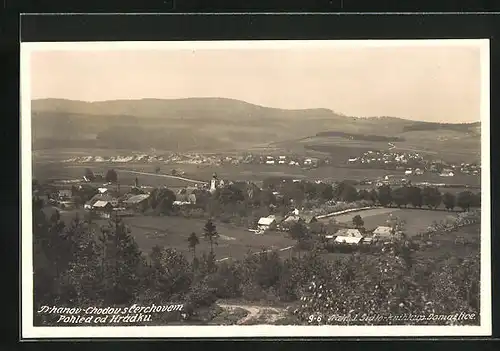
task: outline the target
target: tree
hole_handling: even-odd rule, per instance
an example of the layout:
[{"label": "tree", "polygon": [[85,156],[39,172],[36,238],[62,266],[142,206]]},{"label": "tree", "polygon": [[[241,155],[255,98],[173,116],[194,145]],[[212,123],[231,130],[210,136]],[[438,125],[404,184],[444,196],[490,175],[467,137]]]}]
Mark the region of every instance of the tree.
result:
[{"label": "tree", "polygon": [[159,166],[158,165],[155,169],[155,173],[157,173],[157,175],[160,171],[161,170]]},{"label": "tree", "polygon": [[93,182],[95,180],[95,176],[93,172],[90,168],[86,168],[85,171],[84,175],[89,181]]},{"label": "tree", "polygon": [[107,171],[105,178],[106,182],[115,183],[119,182],[118,181],[118,176],[117,172],[113,169],[111,169]]},{"label": "tree", "polygon": [[231,185],[221,188],[217,189],[214,195],[217,200],[223,205],[228,205],[237,203],[245,200],[244,194],[243,194],[242,190],[235,186]]},{"label": "tree", "polygon": [[407,192],[409,203],[413,206],[419,208],[421,208],[423,204],[422,191],[420,187],[412,186],[408,188],[408,194]]},{"label": "tree", "polygon": [[323,187],[322,188],[320,191],[321,198],[327,201],[332,200],[334,195],[333,191],[333,187],[329,184],[321,183],[319,184]]},{"label": "tree", "polygon": [[217,245],[217,241],[216,241],[219,236],[215,225],[212,221],[211,219],[208,219],[203,229],[205,239],[209,241],[210,245],[210,252],[212,255],[214,254],[213,245]]},{"label": "tree", "polygon": [[334,191],[334,193],[335,197],[343,201],[348,202],[354,202],[358,198],[358,194],[356,188],[351,184],[349,182],[343,181],[338,185]]},{"label": "tree", "polygon": [[378,195],[376,190],[374,189],[373,188],[370,192],[370,199],[373,203],[377,203],[378,199]]},{"label": "tree", "polygon": [[[307,244],[310,238],[310,236],[307,228],[303,223],[302,221],[299,221],[292,224],[289,231],[291,238],[297,241],[297,245],[299,248],[303,248],[308,245]],[[300,256],[300,250],[299,252],[299,258]]]},{"label": "tree", "polygon": [[480,208],[481,206],[481,193],[479,192],[480,193],[473,194],[473,200],[471,206],[471,207]]},{"label": "tree", "polygon": [[352,221],[353,225],[357,228],[359,228],[363,227],[364,223],[364,221],[360,215],[357,215],[353,217]]},{"label": "tree", "polygon": [[171,211],[173,207],[173,203],[176,199],[176,196],[172,190],[165,188],[161,188],[159,189],[154,189],[151,193],[148,202],[149,207],[155,211],[160,214],[167,214]]},{"label": "tree", "polygon": [[378,200],[382,206],[389,206],[392,202],[392,190],[390,186],[388,185],[384,185],[378,188]]},{"label": "tree", "polygon": [[448,192],[446,192],[443,196],[442,198],[443,202],[444,205],[447,210],[452,210],[455,208],[456,204],[456,197],[455,195]]},{"label": "tree", "polygon": [[276,197],[273,193],[272,190],[266,189],[263,190],[259,192],[260,204],[264,206],[268,206],[272,204],[276,204]]},{"label": "tree", "polygon": [[441,204],[442,198],[441,194],[438,189],[439,188],[433,187],[424,187],[422,191],[422,199],[423,205],[427,206],[430,208],[435,209]]},{"label": "tree", "polygon": [[150,289],[149,297],[154,301],[159,301],[170,302],[181,298],[188,294],[192,281],[192,272],[188,261],[182,253],[172,248],[162,248],[155,246],[149,255],[152,263],[149,271]]},{"label": "tree", "polygon": [[195,232],[192,232],[188,239],[188,244],[189,248],[193,251],[193,258],[196,259],[196,247],[199,243],[199,240]]},{"label": "tree", "polygon": [[465,211],[467,210],[468,211],[473,203],[474,194],[472,192],[468,191],[463,191],[458,194],[457,199],[457,206],[461,208]]},{"label": "tree", "polygon": [[405,208],[409,201],[408,194],[408,188],[406,187],[399,187],[392,191],[392,198],[394,202],[398,207],[405,206]]},{"label": "tree", "polygon": [[145,261],[140,250],[129,229],[118,216],[110,221],[108,225],[101,228],[101,235],[99,239],[101,243],[102,255],[102,259],[101,266],[103,278],[103,282],[104,302],[111,304],[120,304],[132,302],[141,289],[141,280],[140,278],[145,267]]}]

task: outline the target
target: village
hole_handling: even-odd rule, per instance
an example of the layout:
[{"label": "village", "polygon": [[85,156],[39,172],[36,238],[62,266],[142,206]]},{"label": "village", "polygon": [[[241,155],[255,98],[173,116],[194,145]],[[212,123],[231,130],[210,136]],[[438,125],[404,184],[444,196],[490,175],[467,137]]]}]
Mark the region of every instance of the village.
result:
[{"label": "village", "polygon": [[[70,213],[81,211],[89,218],[104,220],[119,217],[128,217],[133,224],[135,218],[142,218],[151,208],[152,201],[158,202],[162,200],[153,200],[163,189],[172,194],[168,215],[197,212],[206,215],[207,199],[213,198],[217,192],[218,196],[232,187],[244,189],[250,199],[257,193],[265,192],[264,185],[258,185],[248,181],[244,182],[220,179],[215,173],[209,181],[189,186],[167,189],[166,187],[156,188],[141,184],[136,176],[133,186],[117,183],[117,171],[109,170],[107,174],[97,173],[85,174],[81,180],[75,180],[70,183],[61,183],[52,186],[49,191],[34,191],[34,195],[63,212]],[[362,217],[355,214],[370,215],[370,211],[377,211],[381,206],[356,196],[336,201],[332,200],[328,201],[320,208],[305,208],[301,205],[293,206],[294,200],[291,200],[287,210],[276,213],[276,203],[284,200],[280,183],[269,193],[276,201],[265,205],[261,208],[269,213],[254,220],[254,222],[247,222],[248,227],[242,229],[250,235],[261,236],[280,234],[288,238],[293,227],[297,225],[305,230],[319,235],[325,248],[348,245],[353,246],[387,243],[399,238],[401,232],[397,228],[396,223],[388,223],[386,216],[379,216],[378,222],[365,226]],[[372,193],[382,186],[393,185],[409,185],[399,180],[395,182],[387,177],[362,183],[372,187]],[[342,183],[329,184],[315,180],[312,184],[334,189]],[[339,221],[335,219],[353,213],[349,220]],[[370,194],[367,188],[360,190],[359,194]],[[300,180],[293,180],[293,183],[306,184]]]}]

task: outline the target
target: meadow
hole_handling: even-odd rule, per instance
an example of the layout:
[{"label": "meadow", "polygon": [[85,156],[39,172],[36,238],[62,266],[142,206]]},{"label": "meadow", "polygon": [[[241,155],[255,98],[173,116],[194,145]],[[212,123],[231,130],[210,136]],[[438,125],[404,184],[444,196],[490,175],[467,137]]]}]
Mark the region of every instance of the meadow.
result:
[{"label": "meadow", "polygon": [[[405,225],[404,225],[407,235],[412,236],[416,235],[423,231],[435,221],[439,222],[449,216],[453,216],[454,213],[443,211],[434,211],[430,210],[389,208],[378,208],[358,212],[354,212],[341,215],[334,217],[337,222],[348,224],[352,224],[353,216],[360,215],[364,222],[364,227],[368,230],[372,230],[379,226],[387,225],[387,223],[389,216],[404,221]],[[325,219],[327,223],[329,219]]]},{"label": "meadow", "polygon": [[[131,232],[142,251],[148,254],[154,246],[175,248],[190,257],[192,253],[188,246],[188,237],[193,231],[198,235],[200,242],[196,249],[197,253],[209,252],[210,248],[209,242],[203,238],[203,229],[206,220],[169,216],[160,217],[138,216],[125,218],[124,222],[130,227]],[[229,257],[241,259],[248,253],[255,253],[265,250],[278,250],[292,247],[297,242],[287,237],[286,233],[276,232],[269,232],[265,234],[256,234],[243,228],[224,223],[216,222],[217,231],[220,235],[214,248],[215,254],[219,260]],[[280,251],[288,255],[289,249]],[[107,222],[102,220],[102,224]]]}]

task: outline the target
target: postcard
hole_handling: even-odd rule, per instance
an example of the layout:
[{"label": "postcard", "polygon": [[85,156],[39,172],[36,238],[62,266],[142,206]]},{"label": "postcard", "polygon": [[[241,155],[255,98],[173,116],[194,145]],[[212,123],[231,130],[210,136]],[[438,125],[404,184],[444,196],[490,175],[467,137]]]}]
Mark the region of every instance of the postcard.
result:
[{"label": "postcard", "polygon": [[227,41],[21,43],[22,236],[22,338],[138,338],[282,337],[491,336],[491,265],[489,61],[489,40]]}]

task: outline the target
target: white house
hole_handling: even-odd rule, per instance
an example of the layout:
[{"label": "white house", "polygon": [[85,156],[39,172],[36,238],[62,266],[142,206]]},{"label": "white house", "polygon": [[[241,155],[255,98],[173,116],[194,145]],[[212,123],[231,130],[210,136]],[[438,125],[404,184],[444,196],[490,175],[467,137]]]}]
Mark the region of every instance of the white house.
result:
[{"label": "white house", "polygon": [[263,217],[259,219],[258,224],[258,229],[264,231],[272,229],[276,226],[276,221],[274,216],[271,216],[267,217]]},{"label": "white house", "polygon": [[392,228],[387,226],[380,226],[376,228],[373,233],[373,238],[381,239],[384,240],[391,239],[392,237]]},{"label": "white house", "polygon": [[410,169],[408,169],[405,171],[405,175],[412,175],[413,173],[414,172]]},{"label": "white house", "polygon": [[348,229],[340,229],[336,234],[336,235],[341,237],[345,237],[362,238],[363,236],[359,230],[358,229],[354,229],[350,228]]},{"label": "white house", "polygon": [[274,165],[275,163],[275,161],[273,160],[268,160],[267,159],[266,164],[270,165]]},{"label": "white house", "polygon": [[341,236],[337,236],[334,241],[336,243],[354,244],[355,245],[359,244],[363,239],[362,237],[357,237]]},{"label": "white house", "polygon": [[454,172],[450,169],[443,169],[442,173],[439,175],[442,177],[452,177],[454,176]]}]

